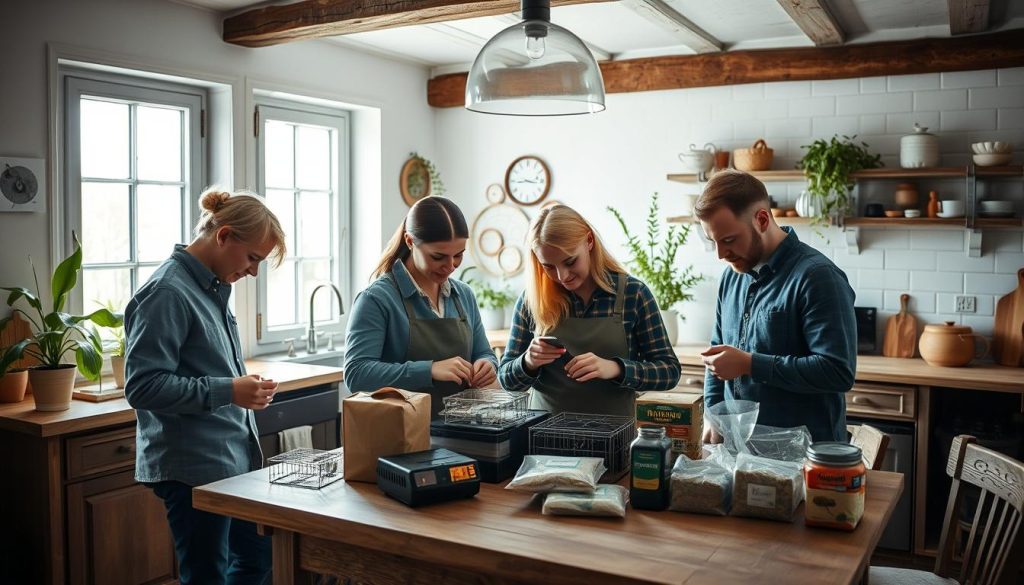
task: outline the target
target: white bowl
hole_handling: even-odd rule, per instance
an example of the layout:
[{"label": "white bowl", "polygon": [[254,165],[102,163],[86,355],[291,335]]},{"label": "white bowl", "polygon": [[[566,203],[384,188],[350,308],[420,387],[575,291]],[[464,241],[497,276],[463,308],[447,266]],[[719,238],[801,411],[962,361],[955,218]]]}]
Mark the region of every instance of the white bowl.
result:
[{"label": "white bowl", "polygon": [[985,200],[978,203],[982,211],[989,212],[995,212],[1000,213],[1013,212],[1015,208],[1014,201],[998,200]]},{"label": "white bowl", "polygon": [[904,211],[904,216],[907,218],[919,218],[921,215],[921,211],[917,209],[908,209]]},{"label": "white bowl", "polygon": [[974,163],[979,166],[996,166],[1008,164],[1012,159],[1012,153],[1000,153],[998,154],[974,154],[973,159]]},{"label": "white bowl", "polygon": [[995,141],[984,141],[971,144],[972,151],[976,154],[1007,154],[1012,152],[1013,146],[1011,142]]}]

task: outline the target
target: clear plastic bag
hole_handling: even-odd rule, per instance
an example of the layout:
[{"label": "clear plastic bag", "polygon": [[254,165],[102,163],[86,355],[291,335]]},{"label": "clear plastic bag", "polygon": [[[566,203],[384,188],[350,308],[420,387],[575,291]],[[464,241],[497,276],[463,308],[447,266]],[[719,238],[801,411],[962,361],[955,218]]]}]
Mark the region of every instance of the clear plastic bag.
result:
[{"label": "clear plastic bag", "polygon": [[754,430],[759,415],[759,403],[745,400],[724,400],[706,409],[705,418],[715,431],[723,437],[723,443],[729,452],[735,454],[743,451]]},{"label": "clear plastic bag", "polygon": [[545,496],[542,508],[542,513],[552,515],[595,516],[624,517],[626,512],[626,506],[629,500],[629,492],[627,488],[614,484],[603,484],[596,487],[592,493],[551,493]]},{"label": "clear plastic bag", "polygon": [[524,491],[535,493],[564,492],[593,492],[598,485],[598,481],[606,469],[603,458],[538,455],[526,455],[517,473],[505,489]]},{"label": "clear plastic bag", "polygon": [[[669,509],[678,512],[688,512],[717,515],[727,515],[730,507],[733,481],[733,471],[711,459],[691,460],[684,455],[679,455],[672,470],[670,482],[671,496]],[[727,454],[724,449],[716,450]]]},{"label": "clear plastic bag", "polygon": [[801,463],[774,460],[741,452],[737,457],[734,479],[734,488],[731,514],[739,516],[744,516],[791,522],[796,509],[803,500],[804,492],[802,467]]},{"label": "clear plastic bag", "polygon": [[807,449],[811,442],[811,436],[806,426],[787,428],[774,427],[763,425],[756,425],[745,446],[744,451],[757,456],[780,461],[801,462],[805,459]]}]

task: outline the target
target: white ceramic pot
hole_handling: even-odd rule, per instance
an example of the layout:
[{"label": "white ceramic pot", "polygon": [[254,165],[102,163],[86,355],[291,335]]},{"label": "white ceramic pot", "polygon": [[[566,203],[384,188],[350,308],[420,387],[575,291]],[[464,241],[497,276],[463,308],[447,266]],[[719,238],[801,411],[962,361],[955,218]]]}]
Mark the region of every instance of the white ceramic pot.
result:
[{"label": "white ceramic pot", "polygon": [[927,128],[914,124],[914,133],[902,137],[900,141],[900,165],[904,168],[937,167],[940,161],[938,137],[927,132]]},{"label": "white ceramic pot", "polygon": [[714,156],[717,148],[711,143],[706,143],[702,149],[698,149],[694,144],[690,144],[687,152],[680,153],[678,156],[684,167],[687,172],[700,173],[707,173],[714,167]]},{"label": "white ceramic pot", "polygon": [[482,323],[485,329],[489,330],[500,329],[504,328],[505,321],[503,308],[496,309],[481,309],[480,312]]},{"label": "white ceramic pot", "polygon": [[812,217],[820,215],[820,202],[809,191],[802,191],[795,201],[795,210],[800,217]]},{"label": "white ceramic pot", "polygon": [[29,380],[33,390],[37,411],[61,411],[69,409],[72,397],[77,369],[75,365],[66,364],[56,369],[30,368],[29,373]]},{"label": "white ceramic pot", "polygon": [[125,358],[122,356],[114,356],[110,357],[112,373],[116,383],[116,388],[124,388],[125,384]]},{"label": "white ceramic pot", "polygon": [[679,324],[679,316],[677,311],[673,310],[661,310],[660,312],[666,329],[666,333],[670,344],[674,346],[678,340]]}]

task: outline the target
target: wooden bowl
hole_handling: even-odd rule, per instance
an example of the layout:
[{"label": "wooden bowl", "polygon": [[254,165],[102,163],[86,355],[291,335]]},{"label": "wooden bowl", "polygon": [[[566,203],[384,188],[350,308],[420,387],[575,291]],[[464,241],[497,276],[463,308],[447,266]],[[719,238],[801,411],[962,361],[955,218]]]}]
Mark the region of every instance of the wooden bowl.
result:
[{"label": "wooden bowl", "polygon": [[903,217],[904,215],[903,210],[885,210],[885,216],[891,218]]}]

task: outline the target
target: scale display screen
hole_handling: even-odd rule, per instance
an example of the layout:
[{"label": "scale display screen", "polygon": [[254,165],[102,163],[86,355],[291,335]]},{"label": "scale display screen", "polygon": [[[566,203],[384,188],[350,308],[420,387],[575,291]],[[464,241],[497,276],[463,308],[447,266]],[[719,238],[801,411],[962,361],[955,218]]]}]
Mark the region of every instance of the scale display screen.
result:
[{"label": "scale display screen", "polygon": [[449,468],[450,476],[452,482],[455,483],[462,481],[472,480],[477,478],[476,467],[472,464],[466,464],[468,465],[454,466]]}]

